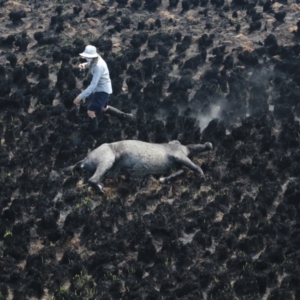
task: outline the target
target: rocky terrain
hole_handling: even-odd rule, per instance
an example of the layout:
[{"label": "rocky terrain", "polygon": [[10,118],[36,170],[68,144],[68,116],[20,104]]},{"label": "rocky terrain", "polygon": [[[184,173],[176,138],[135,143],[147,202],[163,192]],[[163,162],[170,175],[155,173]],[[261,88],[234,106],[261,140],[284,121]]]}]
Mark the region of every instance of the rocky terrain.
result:
[{"label": "rocky terrain", "polygon": [[[300,4],[292,0],[136,0],[80,1],[58,0],[49,1],[29,0],[12,1],[0,0],[0,7],[0,247],[0,299],[49,299],[56,300],[79,299],[146,299],[295,300],[300,299],[300,208],[299,204],[300,194],[300,57]],[[132,139],[161,143],[177,139],[183,144],[211,142],[215,149],[207,156],[194,157],[193,161],[202,166],[207,178],[204,184],[191,170],[165,186],[160,184],[157,176],[131,179],[123,175],[105,179],[105,194],[100,194],[87,184],[89,171],[76,172],[68,176],[62,173],[62,169],[84,158],[89,151],[104,143]],[[95,45],[109,66],[114,92],[110,99],[111,105],[136,115],[136,121],[131,123],[104,114],[97,135],[83,135],[81,129],[87,127],[86,104],[77,112],[72,102],[89,81],[79,70],[80,54],[87,44]]]}]

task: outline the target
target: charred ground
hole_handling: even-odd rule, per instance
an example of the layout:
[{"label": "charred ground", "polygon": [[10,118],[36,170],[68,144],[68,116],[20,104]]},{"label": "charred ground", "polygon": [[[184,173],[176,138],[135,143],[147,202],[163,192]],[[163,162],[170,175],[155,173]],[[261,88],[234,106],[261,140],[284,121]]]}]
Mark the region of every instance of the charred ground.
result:
[{"label": "charred ground", "polygon": [[[299,248],[300,150],[300,67],[299,24],[300,7],[296,1],[199,0],[159,0],[76,1],[0,1],[1,10],[0,65],[0,277],[0,299],[228,299],[300,300]],[[121,139],[137,139],[159,143],[177,139],[184,144],[211,141],[214,145],[214,152],[205,158],[195,157],[194,161],[202,165],[208,180],[203,184],[191,171],[169,185],[160,185],[155,177],[133,181],[121,176],[107,180],[105,194],[101,197],[85,183],[90,174],[76,173],[68,177],[61,173],[62,168],[83,158],[90,150],[103,143]],[[96,137],[81,135],[79,129],[88,125],[84,106],[78,116],[71,102],[87,82],[77,68],[79,61],[78,55],[88,43],[95,45],[109,66],[114,90],[110,103],[117,108],[137,114],[136,123],[132,124],[104,115]]]}]

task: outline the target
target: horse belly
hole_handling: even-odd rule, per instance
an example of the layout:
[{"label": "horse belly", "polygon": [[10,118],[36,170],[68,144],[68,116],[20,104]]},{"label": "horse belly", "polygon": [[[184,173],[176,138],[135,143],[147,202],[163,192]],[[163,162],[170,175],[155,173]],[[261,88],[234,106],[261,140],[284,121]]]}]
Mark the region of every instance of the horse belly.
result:
[{"label": "horse belly", "polygon": [[123,170],[133,176],[143,176],[153,174],[162,174],[168,171],[172,166],[172,164],[167,153],[159,151],[153,152],[149,151],[145,151],[142,153],[136,153],[134,150],[132,154],[124,157],[121,164]]}]

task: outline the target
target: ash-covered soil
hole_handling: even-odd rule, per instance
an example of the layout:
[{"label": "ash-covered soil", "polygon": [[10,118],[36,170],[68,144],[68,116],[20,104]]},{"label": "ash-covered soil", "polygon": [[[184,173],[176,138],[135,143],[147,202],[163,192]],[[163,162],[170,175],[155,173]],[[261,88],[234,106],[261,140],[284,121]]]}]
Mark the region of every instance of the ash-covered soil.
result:
[{"label": "ash-covered soil", "polygon": [[[242,0],[154,0],[78,1],[60,0],[46,1],[30,0],[12,1],[0,0],[0,183],[0,299],[54,299],[58,300],[77,299],[199,299],[300,300],[300,222],[300,174],[300,45],[300,5],[298,1]],[[157,177],[130,179],[120,175],[105,181],[105,193],[101,196],[87,184],[89,172],[78,172],[66,177],[61,170],[85,157],[89,151],[104,143],[132,139],[161,143],[177,139],[183,144],[212,142],[215,150],[207,156],[193,158],[203,169],[208,180],[204,183],[193,173],[187,170],[184,175],[166,185],[160,185]],[[87,44],[94,44],[109,65],[114,91],[109,104],[137,115],[136,123],[130,123],[104,115],[97,136],[82,135],[80,130],[88,125],[85,105],[77,114],[72,102],[88,80],[78,71],[79,55]]]}]

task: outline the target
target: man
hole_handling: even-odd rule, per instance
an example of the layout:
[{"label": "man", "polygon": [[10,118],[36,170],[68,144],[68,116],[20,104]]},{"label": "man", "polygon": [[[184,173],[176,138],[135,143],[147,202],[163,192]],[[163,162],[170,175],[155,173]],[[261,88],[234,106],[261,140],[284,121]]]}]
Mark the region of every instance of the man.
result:
[{"label": "man", "polygon": [[132,114],[126,114],[115,108],[107,105],[108,103],[109,97],[112,92],[112,86],[108,68],[106,62],[102,58],[97,52],[96,47],[88,45],[80,56],[86,59],[87,62],[79,64],[79,68],[84,69],[89,68],[92,76],[92,80],[89,86],[81,93],[77,96],[73,102],[77,106],[83,98],[84,99],[92,93],[92,99],[88,106],[87,111],[88,116],[90,121],[90,129],[92,133],[96,132],[98,129],[98,123],[97,114],[100,114],[104,111],[112,115],[128,120],[132,120],[133,118]]}]

